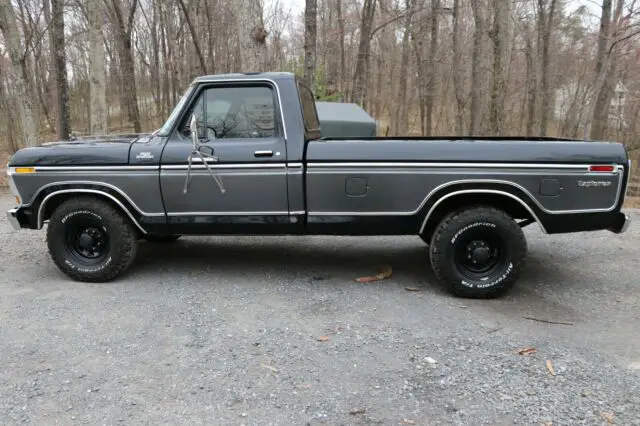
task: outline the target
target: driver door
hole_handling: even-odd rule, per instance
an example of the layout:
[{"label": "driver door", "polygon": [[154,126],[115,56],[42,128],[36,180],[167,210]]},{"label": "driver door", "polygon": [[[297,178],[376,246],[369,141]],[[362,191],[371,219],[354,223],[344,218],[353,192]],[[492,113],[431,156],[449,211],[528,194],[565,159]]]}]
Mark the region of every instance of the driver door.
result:
[{"label": "driver door", "polygon": [[[224,83],[200,85],[169,137],[162,155],[160,180],[168,223],[173,226],[173,232],[185,234],[230,233],[279,233],[289,224],[288,209],[286,163],[286,143],[282,132],[283,125],[279,119],[276,90],[270,83],[257,81],[249,83]],[[206,160],[212,172],[220,178],[226,194],[222,192],[199,157],[194,154],[190,174],[190,179],[185,193],[188,168],[188,158],[194,149],[188,125],[193,114],[196,118],[202,153],[217,156],[217,161]]]}]

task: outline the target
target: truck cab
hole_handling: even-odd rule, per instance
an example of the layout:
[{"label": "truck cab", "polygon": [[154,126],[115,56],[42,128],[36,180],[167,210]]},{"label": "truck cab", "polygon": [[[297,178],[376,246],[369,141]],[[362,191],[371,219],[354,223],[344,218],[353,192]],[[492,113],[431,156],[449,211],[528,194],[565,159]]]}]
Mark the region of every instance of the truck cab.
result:
[{"label": "truck cab", "polygon": [[[135,141],[132,145],[129,161],[132,166],[159,166],[160,183],[155,199],[162,202],[168,228],[163,225],[154,233],[163,234],[224,234],[247,233],[267,234],[298,233],[303,225],[305,212],[303,166],[305,142],[320,137],[320,128],[312,91],[299,80],[286,73],[264,73],[256,75],[236,74],[198,77],[189,87],[164,125],[150,137]],[[195,116],[200,150],[203,156],[195,156],[189,167],[189,157],[194,149],[190,122]],[[210,170],[219,177],[224,191],[212,180]],[[158,210],[162,207],[158,204],[152,207]]]}]

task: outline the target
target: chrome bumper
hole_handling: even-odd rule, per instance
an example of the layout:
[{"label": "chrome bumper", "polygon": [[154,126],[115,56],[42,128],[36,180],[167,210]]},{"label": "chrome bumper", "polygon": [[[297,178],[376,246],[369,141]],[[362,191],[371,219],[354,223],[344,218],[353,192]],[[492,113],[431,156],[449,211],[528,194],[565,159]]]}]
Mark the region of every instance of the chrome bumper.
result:
[{"label": "chrome bumper", "polygon": [[20,230],[22,227],[17,217],[18,208],[17,207],[11,209],[6,212],[8,221],[15,230]]},{"label": "chrome bumper", "polygon": [[614,222],[608,229],[608,230],[617,234],[625,233],[629,227],[631,222],[631,218],[627,215],[623,213],[619,213]]}]

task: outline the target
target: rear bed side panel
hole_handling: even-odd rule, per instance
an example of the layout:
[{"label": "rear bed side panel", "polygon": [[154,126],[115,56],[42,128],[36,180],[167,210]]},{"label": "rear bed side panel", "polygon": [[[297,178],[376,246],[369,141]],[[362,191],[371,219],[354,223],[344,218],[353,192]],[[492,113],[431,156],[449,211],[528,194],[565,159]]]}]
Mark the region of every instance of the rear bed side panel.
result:
[{"label": "rear bed side panel", "polygon": [[[308,146],[306,197],[311,230],[341,223],[365,223],[397,228],[400,233],[417,233],[429,208],[438,198],[451,192],[474,188],[485,188],[509,193],[526,203],[539,219],[547,232],[564,232],[604,226],[613,216],[607,213],[619,210],[626,180],[625,167],[627,160],[623,145],[607,143],[554,142],[552,147],[549,142],[519,142],[411,141],[411,149],[401,141],[313,141]],[[589,173],[589,165],[594,163],[617,164],[613,173]],[[506,160],[504,162],[488,161],[489,153]],[[549,152],[555,153],[553,163],[543,156]],[[335,161],[339,150],[344,161]],[[506,161],[508,157],[516,158],[522,162]],[[429,155],[434,158],[430,161],[421,160]],[[391,159],[383,160],[383,153]],[[365,228],[357,233],[368,233]],[[474,155],[468,155],[473,146]],[[580,224],[574,215],[583,220]],[[393,231],[385,228],[385,233]]]},{"label": "rear bed side panel", "polygon": [[[484,165],[473,166],[435,165],[411,163],[407,165],[378,163],[357,165],[353,163],[336,163],[322,164],[309,162],[307,173],[307,206],[310,213],[321,212],[352,212],[356,213],[409,215],[417,213],[430,197],[440,190],[455,184],[474,183],[495,183],[512,187],[528,195],[538,208],[545,213],[564,213],[588,211],[611,211],[617,206],[624,178],[622,169],[613,173],[589,173],[586,166],[581,168],[569,165],[565,168],[525,167],[521,168]],[[355,193],[347,194],[349,184],[366,183],[366,194]]]}]

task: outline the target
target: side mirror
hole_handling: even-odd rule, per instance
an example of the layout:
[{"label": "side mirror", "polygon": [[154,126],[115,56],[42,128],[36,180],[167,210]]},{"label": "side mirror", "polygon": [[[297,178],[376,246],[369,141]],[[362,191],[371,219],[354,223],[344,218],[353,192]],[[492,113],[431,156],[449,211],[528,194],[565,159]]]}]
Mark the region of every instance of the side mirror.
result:
[{"label": "side mirror", "polygon": [[194,113],[191,117],[189,128],[190,128],[190,134],[191,138],[194,148],[197,148],[199,145],[199,139],[197,125],[197,120],[195,115]]}]

